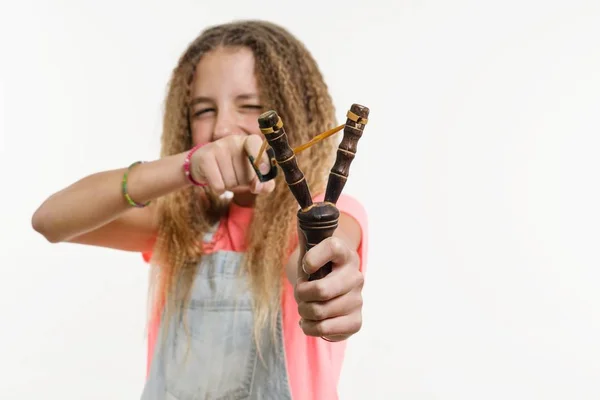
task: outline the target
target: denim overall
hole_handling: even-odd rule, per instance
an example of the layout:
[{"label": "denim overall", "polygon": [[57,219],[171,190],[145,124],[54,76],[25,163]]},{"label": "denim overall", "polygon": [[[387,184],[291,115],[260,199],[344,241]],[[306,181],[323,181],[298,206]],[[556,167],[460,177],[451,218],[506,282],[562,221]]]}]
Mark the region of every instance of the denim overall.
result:
[{"label": "denim overall", "polygon": [[168,326],[158,336],[148,377],[140,400],[292,400],[287,375],[280,314],[276,328],[277,339],[274,344],[269,328],[263,334],[260,356],[253,335],[253,318],[251,306],[251,295],[244,285],[244,279],[239,275],[242,254],[230,251],[218,251],[202,257],[192,288],[190,300],[184,311],[183,321],[172,317]]}]

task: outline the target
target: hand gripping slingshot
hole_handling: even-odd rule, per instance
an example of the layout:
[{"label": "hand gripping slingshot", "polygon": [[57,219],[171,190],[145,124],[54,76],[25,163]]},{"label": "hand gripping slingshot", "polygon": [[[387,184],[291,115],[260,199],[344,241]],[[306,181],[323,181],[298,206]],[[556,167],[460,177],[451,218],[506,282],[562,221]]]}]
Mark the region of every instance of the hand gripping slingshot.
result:
[{"label": "hand gripping slingshot", "polygon": [[[308,142],[293,149],[289,145],[283,122],[277,113],[272,110],[261,114],[258,119],[260,130],[266,136],[256,158],[249,156],[250,161],[261,182],[273,179],[277,176],[277,164],[282,169],[287,185],[301,208],[297,211],[298,225],[306,240],[305,250],[307,251],[325,239],[332,236],[337,227],[340,213],[336,205],[349,175],[349,170],[357,150],[357,144],[362,135],[369,116],[369,108],[358,104],[353,104],[347,114],[347,120],[344,124],[318,135]],[[338,147],[336,159],[330,172],[324,200],[320,202],[313,202],[306,180],[296,161],[296,154],[341,130],[343,129],[343,138]],[[270,162],[270,171],[266,174],[262,174],[257,165],[266,149]],[[331,272],[332,266],[330,261],[318,271],[309,276],[309,280],[316,280],[324,277]]]}]

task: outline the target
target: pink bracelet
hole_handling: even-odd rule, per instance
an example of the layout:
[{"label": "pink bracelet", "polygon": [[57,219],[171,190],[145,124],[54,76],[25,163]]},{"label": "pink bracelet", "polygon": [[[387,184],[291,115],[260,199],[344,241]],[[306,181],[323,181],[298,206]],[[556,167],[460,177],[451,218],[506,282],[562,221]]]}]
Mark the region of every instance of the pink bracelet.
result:
[{"label": "pink bracelet", "polygon": [[191,183],[196,186],[202,187],[207,186],[207,184],[198,182],[194,179],[190,171],[191,158],[195,151],[206,144],[207,143],[202,143],[204,144],[199,144],[193,147],[188,153],[184,161],[184,172],[186,176]]}]

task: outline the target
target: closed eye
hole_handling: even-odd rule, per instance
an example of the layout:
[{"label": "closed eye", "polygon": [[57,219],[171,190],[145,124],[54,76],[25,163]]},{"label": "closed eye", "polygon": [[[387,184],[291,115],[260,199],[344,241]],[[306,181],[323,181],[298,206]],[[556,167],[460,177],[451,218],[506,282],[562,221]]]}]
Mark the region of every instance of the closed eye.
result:
[{"label": "closed eye", "polygon": [[212,112],[217,111],[213,108],[205,108],[207,109],[202,109],[198,110],[193,113],[193,117],[197,117],[201,115],[205,114],[209,112]]},{"label": "closed eye", "polygon": [[247,105],[243,105],[242,107],[243,109],[256,110],[262,110],[263,107],[261,105],[249,104]]}]

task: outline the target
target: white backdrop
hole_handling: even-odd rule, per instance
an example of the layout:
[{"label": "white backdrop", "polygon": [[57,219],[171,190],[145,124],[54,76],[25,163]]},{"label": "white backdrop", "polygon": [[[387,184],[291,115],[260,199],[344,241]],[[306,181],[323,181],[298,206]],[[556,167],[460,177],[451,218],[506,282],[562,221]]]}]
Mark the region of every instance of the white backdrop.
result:
[{"label": "white backdrop", "polygon": [[68,244],[51,245],[31,229],[30,218],[36,207],[50,194],[88,174],[158,156],[162,103],[169,74],[186,45],[206,26],[239,18],[265,18],[283,24],[303,40],[319,61],[336,102],[340,119],[353,101],[369,106],[372,113],[345,191],[362,199],[370,215],[370,249],[362,333],[351,339],[340,387],[341,399],[469,399],[600,399],[600,291],[600,208],[598,136],[600,124],[600,7],[597,1],[447,1],[341,2],[59,1],[12,1],[1,2],[0,140],[2,196],[0,232],[0,397],[4,399],[139,399],[145,375],[146,347],[144,328],[147,270],[140,255]]}]

